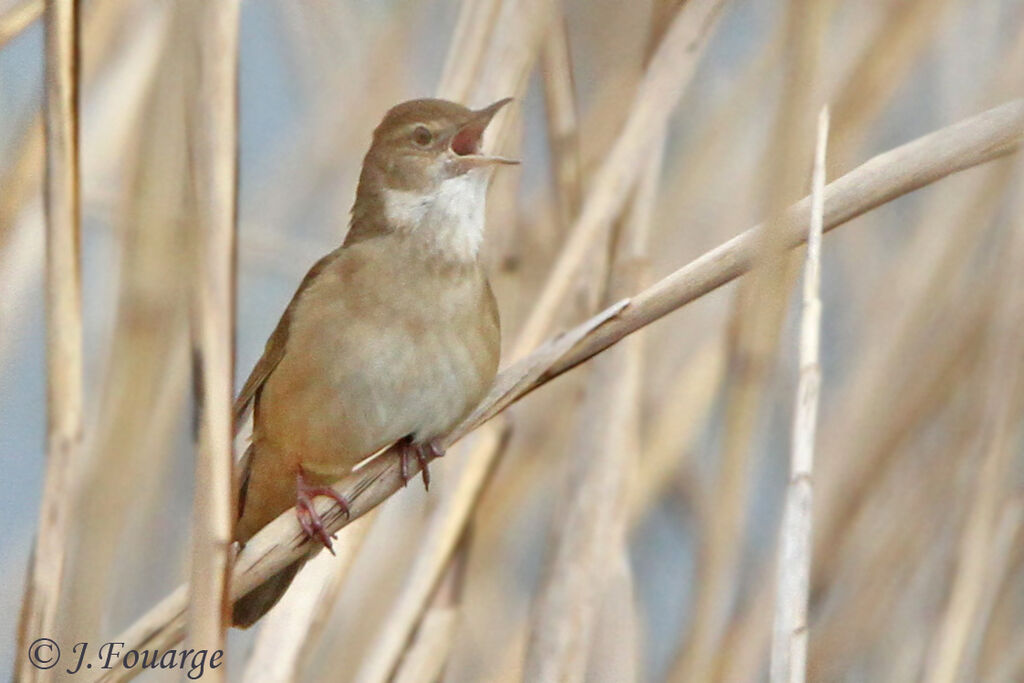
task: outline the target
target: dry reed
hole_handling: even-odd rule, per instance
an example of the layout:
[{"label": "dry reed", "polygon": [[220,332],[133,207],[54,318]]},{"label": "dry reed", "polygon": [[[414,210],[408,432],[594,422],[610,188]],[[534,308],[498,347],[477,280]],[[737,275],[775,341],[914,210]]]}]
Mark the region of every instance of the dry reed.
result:
[{"label": "dry reed", "polygon": [[800,329],[799,376],[794,417],[790,472],[780,542],[772,655],[771,680],[799,683],[805,680],[808,632],[807,619],[811,554],[810,550],[813,489],[813,463],[821,380],[820,353],[821,308],[820,287],[821,241],[825,166],[829,118],[828,109],[824,108],[819,116],[813,180],[811,219],[805,263]]},{"label": "dry reed", "polygon": [[[39,523],[23,600],[18,648],[26,652],[41,635],[56,634],[73,509],[71,493],[75,474],[80,470],[84,426],[79,159],[79,80],[78,11],[74,0],[50,0],[45,7],[45,60],[46,70],[45,117],[46,163],[45,167],[47,396],[48,409],[45,482],[40,503]],[[14,667],[18,681],[53,680],[54,674],[48,667],[37,667],[30,658],[24,658]],[[38,654],[44,662],[59,659],[59,650],[48,646]]]},{"label": "dry reed", "polygon": [[[74,643],[124,642],[123,649],[226,648],[228,668],[205,669],[203,677],[250,681],[762,680],[1009,681],[1024,679],[1021,468],[1021,327],[1019,150],[1024,134],[1022,9],[1018,0],[864,3],[847,0],[730,3],[714,0],[597,3],[580,0],[396,0],[384,3],[157,3],[99,0],[81,4],[81,249],[59,248],[82,272],[43,257],[66,236],[69,190],[52,187],[72,169],[50,120],[60,108],[36,102],[42,0],[6,0],[0,17],[0,451],[40,452],[42,404],[77,436],[76,464],[31,483],[44,457],[10,458],[0,482],[0,609],[15,612],[34,529],[39,572],[48,567],[44,602],[25,600],[23,642],[0,637],[0,662],[22,679],[58,677],[75,662]],[[317,499],[340,553],[313,557],[279,605],[252,631],[223,633],[226,605],[311,548],[289,512],[263,530],[229,563],[231,444],[224,416],[234,378],[234,287],[238,288],[237,370],[244,376],[306,267],[340,242],[368,133],[397,100],[434,94],[478,106],[513,95],[484,144],[524,163],[497,175],[489,197],[485,259],[501,311],[505,363],[490,396],[449,438],[450,455],[432,464],[432,490],[400,486],[395,456],[388,453],[335,485],[352,501],[354,527],[325,499]],[[816,308],[792,295],[811,218],[831,232],[819,264],[820,340],[800,339]],[[832,102],[827,166],[833,182],[808,194],[814,112]],[[80,377],[43,399],[44,327],[34,314],[59,291],[82,304],[47,312],[50,377]],[[38,637],[55,637],[64,656],[48,674],[29,665],[26,646]],[[826,379],[813,402],[801,359],[814,345]],[[96,667],[83,680],[126,680],[144,672],[139,666]],[[183,671],[146,671],[146,680],[177,680]],[[241,122],[234,129],[236,58]],[[236,132],[240,195],[233,195]],[[231,226],[238,222],[237,279]]]},{"label": "dry reed", "polygon": [[[760,225],[721,245],[631,298],[623,300],[569,332],[559,335],[501,373],[491,392],[472,415],[444,441],[451,444],[539,386],[582,363],[632,333],[748,271],[755,257]],[[823,229],[830,230],[875,207],[949,175],[1013,152],[1024,137],[1024,100],[1014,101],[930,134],[874,158],[825,187]],[[307,542],[292,515],[286,512],[256,535],[237,558],[231,588],[232,598],[243,595],[307,551]],[[359,472],[346,478],[333,487],[350,501],[350,516],[343,516],[333,503],[318,502],[317,511],[326,519],[328,531],[333,532],[362,515],[402,487],[397,457],[392,453],[376,459]],[[185,587],[178,588],[119,637],[133,647],[167,647],[182,638]],[[807,234],[800,229],[809,220],[810,202],[806,199],[792,206],[785,214],[782,237],[789,248],[802,244]],[[483,475],[475,473],[466,490],[473,490]],[[467,514],[472,505],[464,496],[461,509]],[[448,536],[454,548],[455,530],[447,531]]]},{"label": "dry reed", "polygon": [[[191,185],[189,197],[194,203],[194,223],[190,226],[194,265],[191,296],[195,380],[198,409],[198,451],[196,460],[188,625],[190,646],[197,649],[223,650],[230,611],[227,603],[236,502],[234,477],[232,473],[235,281],[235,236],[237,177],[237,46],[239,5],[235,2],[209,3],[202,0],[182,6],[181,22],[189,48],[186,60],[192,67],[186,90],[189,94],[186,110],[186,128]],[[210,674],[216,681],[225,679],[225,670],[211,669]]]}]

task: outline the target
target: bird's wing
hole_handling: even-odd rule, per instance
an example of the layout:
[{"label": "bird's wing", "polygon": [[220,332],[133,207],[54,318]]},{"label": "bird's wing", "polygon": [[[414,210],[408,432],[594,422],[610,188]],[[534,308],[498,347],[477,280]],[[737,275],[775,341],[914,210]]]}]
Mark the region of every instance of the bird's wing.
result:
[{"label": "bird's wing", "polygon": [[241,428],[249,408],[264,384],[284,356],[292,315],[297,302],[305,290],[329,264],[338,258],[343,248],[339,248],[323,257],[312,266],[303,279],[268,340],[263,354],[254,367],[236,399],[234,406],[234,426],[235,434]]}]

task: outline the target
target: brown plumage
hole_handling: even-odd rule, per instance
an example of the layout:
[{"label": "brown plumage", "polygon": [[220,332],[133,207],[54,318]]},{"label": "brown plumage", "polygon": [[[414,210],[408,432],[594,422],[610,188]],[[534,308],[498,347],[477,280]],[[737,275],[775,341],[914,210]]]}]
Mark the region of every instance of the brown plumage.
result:
[{"label": "brown plumage", "polygon": [[[407,443],[411,453],[421,453],[460,422],[488,390],[498,367],[500,340],[497,306],[478,258],[489,166],[509,160],[479,154],[480,137],[493,115],[507,99],[476,112],[442,100],[416,100],[393,107],[378,127],[364,163],[345,244],[318,261],[305,276],[235,403],[236,418],[240,420],[251,403],[254,411],[253,435],[243,479],[236,539],[242,544],[281,513],[294,505],[305,530],[331,544],[308,500],[372,454],[397,442]],[[234,624],[247,627],[269,609],[284,592],[304,560],[299,561],[235,604]]]}]

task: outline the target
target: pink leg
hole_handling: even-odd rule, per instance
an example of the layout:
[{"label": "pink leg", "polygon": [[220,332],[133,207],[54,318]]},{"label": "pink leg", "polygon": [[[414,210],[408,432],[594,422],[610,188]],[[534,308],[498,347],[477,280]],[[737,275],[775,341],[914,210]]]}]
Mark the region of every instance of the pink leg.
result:
[{"label": "pink leg", "polygon": [[403,485],[407,485],[411,477],[409,473],[411,459],[415,457],[420,467],[425,488],[429,491],[430,478],[429,461],[434,458],[442,457],[445,453],[435,440],[425,444],[415,444],[408,441],[401,446],[400,467]]},{"label": "pink leg", "polygon": [[300,525],[308,537],[319,539],[329,551],[334,554],[332,541],[334,534],[328,534],[323,519],[316,510],[312,500],[317,496],[325,496],[333,499],[348,517],[350,513],[348,501],[330,487],[322,486],[312,486],[306,481],[304,473],[300,467],[296,477],[296,513]]}]

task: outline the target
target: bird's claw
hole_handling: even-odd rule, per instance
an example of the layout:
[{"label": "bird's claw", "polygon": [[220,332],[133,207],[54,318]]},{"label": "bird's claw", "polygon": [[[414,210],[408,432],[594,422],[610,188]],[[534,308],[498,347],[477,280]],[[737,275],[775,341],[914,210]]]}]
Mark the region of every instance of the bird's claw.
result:
[{"label": "bird's claw", "polygon": [[322,486],[309,486],[301,469],[297,475],[297,489],[296,514],[301,527],[308,538],[315,538],[321,542],[327,550],[334,554],[332,541],[336,534],[329,534],[323,519],[316,509],[313,501],[316,496],[327,496],[336,502],[346,516],[350,516],[349,502],[343,496],[330,487]]},{"label": "bird's claw", "polygon": [[400,466],[400,476],[405,487],[411,478],[409,471],[411,458],[415,457],[420,467],[425,488],[428,492],[431,479],[429,469],[429,461],[434,458],[442,457],[445,453],[444,449],[440,447],[436,441],[431,441],[426,444],[416,444],[406,440],[401,447]]}]

